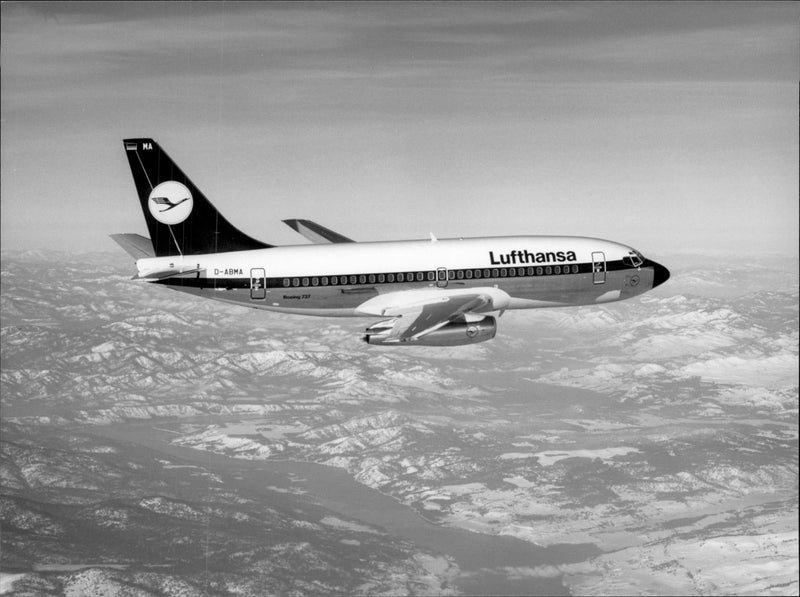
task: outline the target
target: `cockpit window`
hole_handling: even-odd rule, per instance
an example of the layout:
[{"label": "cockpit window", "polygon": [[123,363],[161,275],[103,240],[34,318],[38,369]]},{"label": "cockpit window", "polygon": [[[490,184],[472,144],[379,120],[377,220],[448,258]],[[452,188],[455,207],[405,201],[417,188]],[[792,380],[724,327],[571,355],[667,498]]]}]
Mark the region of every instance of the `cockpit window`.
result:
[{"label": "cockpit window", "polygon": [[639,267],[643,263],[644,259],[642,255],[638,251],[632,250],[627,256],[622,259],[623,263],[631,267]]}]

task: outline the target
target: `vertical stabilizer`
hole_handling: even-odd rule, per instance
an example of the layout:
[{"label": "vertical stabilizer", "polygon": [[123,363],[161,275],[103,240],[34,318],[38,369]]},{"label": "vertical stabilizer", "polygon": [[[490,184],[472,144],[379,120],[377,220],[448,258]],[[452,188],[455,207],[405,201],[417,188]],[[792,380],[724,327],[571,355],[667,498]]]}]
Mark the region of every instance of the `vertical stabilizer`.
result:
[{"label": "vertical stabilizer", "polygon": [[244,234],[226,220],[156,142],[148,138],[124,139],[125,149],[156,256],[191,255],[268,248],[272,247]]}]

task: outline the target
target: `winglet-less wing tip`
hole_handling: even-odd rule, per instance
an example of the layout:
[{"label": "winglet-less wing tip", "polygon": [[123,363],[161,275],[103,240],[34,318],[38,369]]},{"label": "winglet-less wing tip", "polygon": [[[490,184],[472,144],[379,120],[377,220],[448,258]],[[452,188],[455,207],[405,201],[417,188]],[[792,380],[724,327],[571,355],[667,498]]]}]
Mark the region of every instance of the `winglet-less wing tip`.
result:
[{"label": "winglet-less wing tip", "polygon": [[288,219],[282,221],[294,230],[315,244],[338,243],[351,243],[355,241],[333,231],[312,221],[303,219]]}]

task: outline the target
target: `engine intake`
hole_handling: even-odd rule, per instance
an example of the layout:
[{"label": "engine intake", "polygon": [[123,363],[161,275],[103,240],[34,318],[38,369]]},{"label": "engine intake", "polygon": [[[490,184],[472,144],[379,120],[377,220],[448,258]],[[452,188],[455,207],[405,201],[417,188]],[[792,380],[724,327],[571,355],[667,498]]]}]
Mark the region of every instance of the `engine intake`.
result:
[{"label": "engine intake", "polygon": [[386,341],[396,320],[387,320],[379,322],[367,328],[363,341],[373,345],[412,345],[435,346],[455,346],[473,344],[483,342],[494,338],[497,329],[495,317],[488,316],[477,322],[451,322],[436,330],[417,339],[412,339],[404,341]]}]

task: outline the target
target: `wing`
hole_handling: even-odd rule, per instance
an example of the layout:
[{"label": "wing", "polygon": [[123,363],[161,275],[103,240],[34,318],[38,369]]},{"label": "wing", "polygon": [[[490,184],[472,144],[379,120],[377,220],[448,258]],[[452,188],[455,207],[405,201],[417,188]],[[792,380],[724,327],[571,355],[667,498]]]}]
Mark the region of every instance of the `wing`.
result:
[{"label": "wing", "polygon": [[356,310],[361,313],[394,317],[398,318],[386,338],[387,342],[403,342],[414,341],[454,321],[465,319],[471,314],[486,313],[507,308],[511,297],[502,290],[492,287],[480,288],[456,289],[427,289],[400,291],[381,295],[363,303]]},{"label": "wing", "polygon": [[315,244],[336,243],[350,243],[354,241],[312,221],[301,219],[290,219],[288,220],[283,220],[283,222]]},{"label": "wing", "polygon": [[415,340],[459,318],[465,313],[485,307],[490,301],[487,296],[473,295],[444,300],[438,303],[425,304],[422,308],[411,309],[402,314],[399,320],[395,325],[389,339],[396,339],[401,342]]}]

